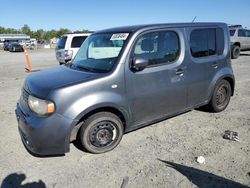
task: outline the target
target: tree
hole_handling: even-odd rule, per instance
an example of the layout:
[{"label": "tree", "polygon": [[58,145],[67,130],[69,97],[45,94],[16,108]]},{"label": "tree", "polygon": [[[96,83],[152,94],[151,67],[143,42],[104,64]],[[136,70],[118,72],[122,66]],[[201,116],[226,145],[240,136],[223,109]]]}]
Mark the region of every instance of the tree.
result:
[{"label": "tree", "polygon": [[[48,31],[42,30],[44,29],[39,29],[33,32],[27,24],[24,24],[24,25],[20,30],[11,28],[7,28],[0,26],[0,34],[25,34],[31,36],[31,38],[35,38],[40,41],[47,40],[49,40],[55,37],[59,38],[61,36],[67,33],[71,33],[71,31],[69,29],[65,28],[60,28],[59,30],[55,30],[53,29]],[[86,32],[89,30],[84,29],[81,31],[77,31],[80,32]]]},{"label": "tree", "polygon": [[65,28],[61,28],[60,30],[56,32],[56,36],[55,37],[59,38],[61,36],[67,33],[68,33],[72,32],[70,30]]},{"label": "tree", "polygon": [[46,32],[45,36],[44,37],[45,40],[49,40],[55,37],[56,36],[56,32],[58,31],[52,29],[52,30]]},{"label": "tree", "polygon": [[8,28],[0,27],[0,34],[16,34],[20,33],[20,31],[16,29],[10,28]]},{"label": "tree", "polygon": [[33,32],[32,38],[35,38],[40,41],[44,40],[44,38],[46,33],[47,32],[42,29],[38,29],[37,31]]},{"label": "tree", "polygon": [[4,27],[0,27],[0,34],[4,34],[5,32],[5,28]]},{"label": "tree", "polygon": [[21,28],[21,32],[27,35],[31,35],[32,33],[30,27],[26,24]]}]

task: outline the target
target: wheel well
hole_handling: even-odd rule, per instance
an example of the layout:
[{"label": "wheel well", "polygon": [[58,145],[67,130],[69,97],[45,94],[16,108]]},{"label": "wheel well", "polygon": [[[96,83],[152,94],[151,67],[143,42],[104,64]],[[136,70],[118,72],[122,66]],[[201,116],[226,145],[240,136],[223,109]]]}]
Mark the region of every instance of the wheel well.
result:
[{"label": "wheel well", "polygon": [[79,122],[83,121],[92,115],[99,112],[110,112],[118,116],[121,120],[123,124],[123,125],[125,129],[126,122],[125,118],[121,112],[115,108],[111,107],[101,107],[103,108],[99,108],[91,111],[83,116],[79,121]]},{"label": "wheel well", "polygon": [[233,79],[229,77],[224,77],[226,78],[222,78],[228,81],[231,87],[232,92],[231,96],[235,95],[234,94],[234,80]]},{"label": "wheel well", "polygon": [[238,42],[237,42],[233,44],[235,45],[233,46],[237,46],[241,47],[240,43]]},{"label": "wheel well", "polygon": [[120,111],[115,108],[111,107],[101,107],[103,108],[98,108],[89,112],[82,117],[80,119],[75,126],[71,132],[70,141],[72,141],[76,139],[79,131],[81,127],[82,123],[80,122],[82,122],[92,115],[99,112],[109,112],[114,114],[118,116],[121,120],[123,124],[124,130],[125,130],[126,125],[126,121],[124,116]]}]

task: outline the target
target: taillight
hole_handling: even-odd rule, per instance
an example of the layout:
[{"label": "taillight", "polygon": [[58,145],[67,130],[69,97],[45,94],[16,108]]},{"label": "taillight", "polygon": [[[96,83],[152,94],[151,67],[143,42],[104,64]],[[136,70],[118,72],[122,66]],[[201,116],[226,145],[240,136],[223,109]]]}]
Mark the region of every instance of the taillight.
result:
[{"label": "taillight", "polygon": [[71,50],[65,50],[64,52],[65,60],[71,60],[73,56],[73,51]]}]

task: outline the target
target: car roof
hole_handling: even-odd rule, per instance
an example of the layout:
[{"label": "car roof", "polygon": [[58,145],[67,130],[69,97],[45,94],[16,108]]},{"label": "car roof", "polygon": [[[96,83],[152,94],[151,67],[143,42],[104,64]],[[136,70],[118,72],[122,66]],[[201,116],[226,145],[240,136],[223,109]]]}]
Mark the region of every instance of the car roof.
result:
[{"label": "car roof", "polygon": [[90,33],[68,33],[61,36],[88,36],[93,33],[88,32]]},{"label": "car roof", "polygon": [[119,33],[124,32],[132,33],[138,31],[138,30],[147,29],[165,28],[182,27],[206,27],[218,25],[223,26],[221,25],[227,26],[227,24],[219,22],[198,22],[194,23],[162,23],[156,24],[138,25],[128,26],[118,27],[107,29],[101,30],[94,33],[111,33],[115,32]]}]

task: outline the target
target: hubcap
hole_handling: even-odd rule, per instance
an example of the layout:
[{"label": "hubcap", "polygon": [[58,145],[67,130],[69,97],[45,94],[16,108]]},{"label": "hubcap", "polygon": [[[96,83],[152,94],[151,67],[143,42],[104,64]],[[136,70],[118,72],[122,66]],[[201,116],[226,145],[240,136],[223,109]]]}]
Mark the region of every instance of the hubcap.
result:
[{"label": "hubcap", "polygon": [[216,103],[218,107],[224,107],[222,106],[226,105],[226,103],[228,96],[228,91],[226,87],[225,86],[221,86],[218,90],[216,97]]},{"label": "hubcap", "polygon": [[235,49],[234,52],[234,56],[239,56],[240,52],[240,50],[239,49]]},{"label": "hubcap", "polygon": [[103,121],[98,123],[90,130],[90,135],[89,137],[91,144],[95,146],[96,147],[104,147],[111,144],[116,138],[117,134],[117,130],[114,123],[107,121]]}]

